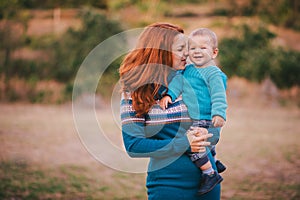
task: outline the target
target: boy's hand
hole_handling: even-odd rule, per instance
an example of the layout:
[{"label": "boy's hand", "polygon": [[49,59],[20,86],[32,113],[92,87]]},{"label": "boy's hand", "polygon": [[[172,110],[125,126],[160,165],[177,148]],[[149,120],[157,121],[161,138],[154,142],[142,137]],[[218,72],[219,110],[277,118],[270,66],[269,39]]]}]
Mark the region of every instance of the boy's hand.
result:
[{"label": "boy's hand", "polygon": [[225,120],[220,116],[214,116],[212,120],[212,122],[215,128],[216,127],[220,127],[224,126],[225,122]]},{"label": "boy's hand", "polygon": [[168,103],[170,103],[171,105],[172,101],[170,96],[164,96],[159,102],[160,107],[164,110],[168,107]]}]

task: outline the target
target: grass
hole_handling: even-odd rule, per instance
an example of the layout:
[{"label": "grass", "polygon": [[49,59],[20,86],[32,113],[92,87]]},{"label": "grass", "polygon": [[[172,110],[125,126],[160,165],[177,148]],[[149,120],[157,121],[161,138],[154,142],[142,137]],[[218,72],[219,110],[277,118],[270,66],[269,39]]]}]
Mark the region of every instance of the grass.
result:
[{"label": "grass", "polygon": [[[74,199],[137,200],[146,199],[145,178],[146,174],[134,174],[117,171],[106,166],[92,158],[84,148],[78,137],[75,129],[70,105],[56,105],[0,104],[1,113],[0,120],[0,199]],[[284,107],[259,100],[259,89],[248,86],[240,89],[245,96],[229,96],[228,121],[223,129],[220,142],[217,146],[217,156],[227,166],[227,170],[222,174],[224,180],[222,184],[222,200],[231,200],[288,199],[293,200],[300,199],[300,153],[299,136],[300,132],[299,123],[300,118],[299,107]],[[110,111],[104,107],[97,110],[98,119],[110,140],[116,145],[121,145],[120,130],[114,121],[110,122]],[[241,84],[234,85],[230,82],[229,86],[231,91],[241,86]]]},{"label": "grass", "polygon": [[[124,196],[117,193],[111,185],[107,185],[103,180],[90,176],[91,172],[87,168],[75,166],[64,166],[54,169],[39,169],[22,162],[22,163],[7,161],[0,163],[0,177],[1,181],[0,186],[0,199],[115,199],[145,199],[145,191],[138,191],[140,192],[133,195]],[[130,190],[131,188],[125,184],[129,177],[127,176],[113,176],[115,182],[123,182],[123,189]]]},{"label": "grass", "polygon": [[262,181],[258,178],[256,181],[249,179],[251,180],[246,180],[242,182],[241,181],[239,185],[236,189],[240,191],[233,196],[235,197],[227,198],[231,200],[238,199],[242,200],[265,199],[269,199],[284,200],[288,199],[293,200],[299,199],[300,195],[299,193],[300,189],[300,183],[296,184],[284,185],[279,182],[268,182]]},{"label": "grass", "polygon": [[81,174],[84,169],[71,166],[65,166],[55,170],[45,170],[35,169],[25,163],[7,162],[0,163],[1,169],[0,199],[70,199],[74,198],[85,199],[95,199],[96,195],[100,195],[105,196],[105,191],[98,190],[101,184]]}]

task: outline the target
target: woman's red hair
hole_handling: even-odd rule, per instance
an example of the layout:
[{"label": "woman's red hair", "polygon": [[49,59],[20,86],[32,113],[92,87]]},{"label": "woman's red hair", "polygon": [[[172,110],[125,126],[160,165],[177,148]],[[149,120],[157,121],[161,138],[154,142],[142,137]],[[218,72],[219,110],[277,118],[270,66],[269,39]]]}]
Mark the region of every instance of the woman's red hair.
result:
[{"label": "woman's red hair", "polygon": [[148,112],[155,103],[155,97],[158,95],[158,91],[161,85],[167,86],[167,79],[170,69],[173,65],[172,58],[172,45],[175,37],[179,34],[185,32],[180,27],[167,23],[155,23],[146,27],[140,36],[136,48],[125,57],[120,67],[119,71],[121,79],[122,89],[123,92],[131,92],[132,104],[136,112],[138,117],[142,116]]}]

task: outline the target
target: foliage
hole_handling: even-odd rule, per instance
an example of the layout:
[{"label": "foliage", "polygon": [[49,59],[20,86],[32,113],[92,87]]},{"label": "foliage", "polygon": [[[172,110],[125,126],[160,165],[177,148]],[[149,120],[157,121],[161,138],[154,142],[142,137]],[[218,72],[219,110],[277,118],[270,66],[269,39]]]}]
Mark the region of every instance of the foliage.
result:
[{"label": "foliage", "polygon": [[122,9],[122,8],[134,5],[139,7],[141,10],[145,10],[144,11],[149,9],[149,5],[152,4],[157,4],[155,5],[162,4],[180,4],[195,3],[193,4],[200,3],[204,3],[208,1],[206,0],[166,0],[152,1],[134,0],[111,0],[109,1],[108,2],[108,6],[109,8],[119,10],[117,9]]},{"label": "foliage", "polygon": [[255,16],[255,15],[259,16],[266,21],[274,24],[283,26],[297,30],[300,30],[300,22],[299,17],[300,9],[300,5],[297,0],[280,0],[276,1],[276,3],[272,0],[258,1],[260,0],[253,0],[240,2],[233,0],[227,0],[229,6],[227,8],[221,7],[223,8],[217,8],[213,13],[217,15],[232,16]]},{"label": "foliage", "polygon": [[243,77],[253,81],[261,81],[266,77],[270,76],[277,86],[281,88],[288,88],[296,85],[300,85],[300,81],[297,77],[300,72],[300,68],[297,62],[300,58],[300,52],[286,51],[279,48],[271,47],[270,40],[276,36],[261,26],[257,31],[251,29],[247,26],[242,26],[242,38],[225,38],[220,43],[220,51],[219,58],[224,71],[229,77],[235,75]]},{"label": "foliage", "polygon": [[[20,18],[20,16],[15,16],[16,20],[3,23],[6,26],[0,26],[0,35],[3,41],[0,45],[0,56],[3,58],[0,64],[0,74],[4,74],[5,82],[4,93],[8,100],[12,99],[17,100],[19,95],[9,92],[11,90],[9,78],[14,77],[18,77],[21,79],[29,80],[34,76],[37,80],[54,79],[66,84],[65,95],[69,95],[63,98],[70,99],[71,86],[77,72],[84,59],[90,52],[94,48],[100,43],[111,36],[122,31],[119,23],[108,19],[105,15],[100,14],[93,10],[83,9],[78,16],[82,21],[82,25],[80,29],[70,29],[60,37],[47,36],[36,38],[27,36],[23,34],[16,34],[15,29],[19,27],[17,22]],[[25,45],[30,45],[32,48],[42,50],[51,58],[50,61],[12,59],[11,55],[12,51]],[[112,64],[104,75],[105,76],[111,76],[112,78],[105,80],[110,80],[109,86],[111,86],[117,81],[116,74],[120,61],[120,59]],[[30,93],[32,100],[29,101],[42,101],[41,98],[48,96]],[[39,100],[35,100],[37,96]]]},{"label": "foliage", "polygon": [[107,7],[107,0],[63,0],[65,1],[59,0],[42,0],[44,1],[36,0],[2,0],[0,5],[4,5],[8,3],[9,1],[20,8],[31,9],[41,8],[44,9],[50,9],[58,7],[72,8],[73,7],[90,6],[98,8],[106,9]]},{"label": "foliage", "polygon": [[46,79],[48,78],[49,70],[48,72],[49,65],[48,63],[36,62],[38,61],[30,60],[17,59],[11,61],[9,69],[9,73],[12,77],[16,77],[23,78],[29,80],[31,77],[36,76],[40,78],[38,79]]},{"label": "foliage", "polygon": [[285,51],[281,49],[277,49],[274,53],[274,58],[276,58],[277,63],[277,67],[274,67],[270,74],[271,77],[274,82],[281,88],[289,88],[295,85],[300,86],[300,80],[299,76],[300,72],[300,68],[299,64],[300,58],[300,54],[299,52],[289,51]]},{"label": "foliage", "polygon": [[[53,79],[66,85],[62,99],[70,100],[73,88],[73,81],[80,66],[86,57],[96,46],[109,37],[122,31],[120,24],[99,13],[104,11],[83,9],[78,17],[83,21],[80,29],[70,29],[64,34],[60,36],[55,35],[31,36],[25,35],[29,18],[31,13],[23,9],[39,8],[70,7],[79,7],[86,5],[101,8],[111,8],[112,4],[121,7],[134,5],[147,12],[155,5],[157,13],[164,12],[172,17],[186,17],[195,15],[190,10],[176,15],[169,13],[168,4],[201,3],[206,3],[208,0],[164,0],[151,2],[136,0],[115,0],[111,1],[103,0],[68,0],[64,1],[56,0],[41,1],[37,0],[2,0],[0,4],[0,37],[2,41],[0,45],[0,76],[4,82],[2,94],[9,100],[15,100],[22,99],[18,93],[11,86],[11,79],[16,77],[29,82],[28,99],[33,102],[42,102],[43,98],[47,98],[49,92],[37,92],[34,87],[39,84],[31,84],[33,80],[39,81]],[[298,75],[300,70],[297,63],[300,59],[299,53],[278,48],[273,48],[270,43],[276,35],[261,27],[255,30],[245,26],[241,29],[242,35],[237,38],[227,38],[220,42],[220,61],[229,77],[236,74],[258,82],[268,76],[281,88],[288,88],[296,85],[300,85]],[[231,3],[229,8],[224,8],[214,11],[220,15],[232,16],[236,15],[240,16],[244,15],[249,16],[258,15],[269,22],[294,28],[300,27],[300,20],[295,20],[299,14],[299,3],[295,0],[280,0],[276,3],[270,3],[270,0],[264,1],[251,0],[245,1],[241,4],[232,0],[225,0]],[[118,58],[106,70],[99,83],[97,90],[101,95],[108,96],[118,78],[118,68],[122,58]],[[12,55],[15,50],[26,47],[43,51],[51,61],[13,59]]]},{"label": "foliage", "polygon": [[[108,19],[105,15],[99,14],[94,11],[90,10],[83,10],[80,16],[82,20],[82,27],[78,30],[70,29],[58,40],[53,44],[54,54],[54,61],[50,75],[55,79],[66,84],[65,94],[69,96],[65,98],[70,100],[71,96],[70,90],[71,91],[74,79],[79,68],[84,60],[93,49],[103,41],[108,38],[122,31],[119,23]],[[104,86],[106,91],[104,95],[109,95],[111,91],[113,86],[118,80],[117,70],[119,66],[121,61],[118,59],[110,65],[101,77],[107,81],[104,81],[102,86]],[[103,61],[100,60],[95,64],[101,66]],[[86,84],[90,84],[88,80],[84,80]],[[108,53],[112,52],[108,49],[106,49],[107,54]],[[118,45],[125,45],[121,41]]]},{"label": "foliage", "polygon": [[16,15],[16,11],[17,9],[15,8],[18,8],[18,4],[17,0],[2,0],[4,1],[0,1],[0,19],[6,18],[5,19],[11,18],[12,16]]},{"label": "foliage", "polygon": [[5,0],[0,2],[0,19],[5,18],[5,19],[1,21],[0,26],[0,36],[1,40],[0,47],[0,73],[4,75],[4,82],[3,93],[5,97],[9,94],[10,86],[9,84],[11,76],[10,67],[12,59],[11,60],[11,55],[14,50],[23,46],[26,44],[26,37],[27,23],[29,19],[29,15],[21,11],[17,12],[19,7],[18,0],[13,0],[11,1]]},{"label": "foliage", "polygon": [[98,14],[89,10],[86,10],[81,13],[81,17],[83,21],[82,26],[80,30],[69,29],[53,46],[55,50],[55,62],[53,66],[53,77],[58,80],[63,82],[70,81],[74,78],[77,71],[84,59],[89,53],[93,49],[100,43],[111,36],[118,33],[122,31],[118,23],[114,21],[108,20],[105,15]]}]

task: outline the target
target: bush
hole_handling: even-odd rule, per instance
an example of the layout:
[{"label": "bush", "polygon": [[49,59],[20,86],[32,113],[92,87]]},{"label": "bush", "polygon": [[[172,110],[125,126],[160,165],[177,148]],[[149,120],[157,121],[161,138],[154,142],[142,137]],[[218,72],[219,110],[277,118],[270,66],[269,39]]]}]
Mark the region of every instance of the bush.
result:
[{"label": "bush", "polygon": [[108,20],[105,15],[98,14],[95,12],[88,10],[84,10],[80,16],[83,21],[83,27],[79,30],[69,29],[66,34],[65,34],[52,46],[55,51],[55,62],[53,66],[54,78],[60,81],[64,82],[71,81],[75,77],[76,73],[84,59],[88,55],[90,51],[103,41],[113,35],[118,33],[122,31],[119,24],[114,21]]},{"label": "bush", "polygon": [[35,76],[39,78],[39,79],[43,79],[52,78],[50,77],[49,76],[50,72],[48,68],[49,68],[49,64],[48,63],[38,62],[34,60],[27,60],[21,59],[17,59],[11,61],[9,69],[10,70],[9,74],[13,77],[17,77],[26,79],[30,79],[33,76]]},{"label": "bush", "polygon": [[[84,60],[93,49],[99,44],[106,39],[118,33],[122,32],[121,27],[118,22],[113,21],[106,18],[106,16],[95,12],[91,10],[83,10],[80,15],[82,19],[83,23],[82,28],[79,30],[70,29],[56,42],[52,46],[55,52],[54,55],[54,62],[52,68],[53,78],[68,85],[66,89],[66,95],[70,95],[70,84],[72,84],[78,70]],[[108,77],[105,79],[109,81],[108,87],[105,87],[105,90],[110,91],[112,86],[118,79],[118,68],[120,64],[120,60],[118,59],[110,65],[108,69],[104,73],[102,78]],[[118,41],[118,45],[124,46],[124,41]],[[101,60],[98,61],[99,67],[101,64]],[[103,93],[107,94],[110,92],[105,92]],[[108,49],[107,53],[111,52]],[[69,99],[68,96],[64,98]]]},{"label": "bush", "polygon": [[300,86],[300,78],[299,80],[300,69],[299,62],[300,58],[300,54],[299,52],[289,51],[285,51],[279,48],[276,52],[275,57],[279,59],[277,60],[278,64],[278,68],[274,67],[270,74],[271,78],[276,84],[279,88],[290,88],[295,85]]},{"label": "bush", "polygon": [[296,2],[299,0],[277,0],[275,4],[273,0],[267,0],[263,1],[255,0],[243,1],[242,3],[238,3],[233,0],[226,0],[229,6],[224,8],[217,8],[213,11],[215,15],[228,16],[260,16],[264,20],[270,23],[277,25],[283,26],[297,30],[300,30],[300,20],[299,22],[298,17],[300,10],[300,4]]},{"label": "bush", "polygon": [[60,7],[79,7],[85,5],[93,6],[94,7],[106,9],[107,7],[107,1],[105,0],[67,0],[63,1],[59,0],[46,0],[42,1],[38,0],[17,0],[19,5],[24,8],[30,9],[37,8],[47,8],[45,9]]},{"label": "bush", "polygon": [[270,44],[271,39],[275,37],[275,35],[264,28],[260,27],[257,31],[252,30],[247,26],[242,27],[242,38],[225,38],[220,43],[220,52],[219,56],[221,65],[225,73],[230,77],[234,75],[244,77],[250,80],[260,82],[269,75],[278,88],[289,88],[295,85],[300,85],[298,76],[300,73],[300,68],[298,63],[300,56],[300,52],[287,51],[277,48],[272,47]]}]

